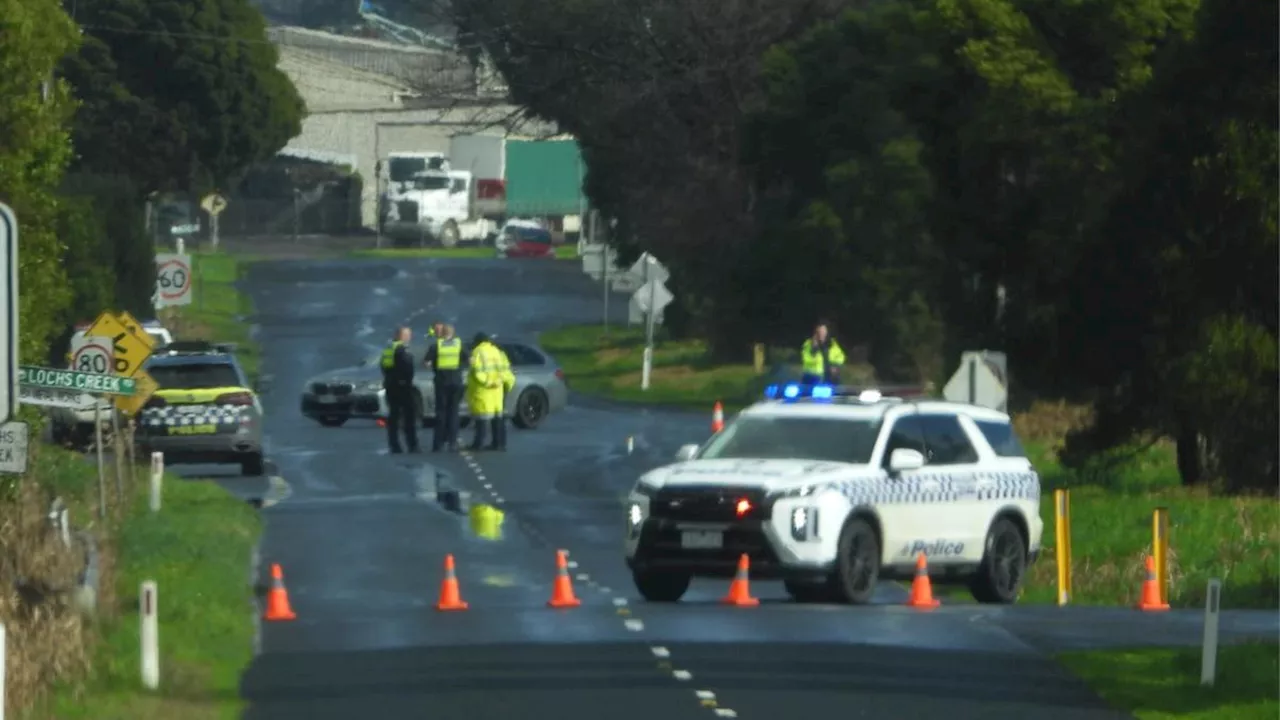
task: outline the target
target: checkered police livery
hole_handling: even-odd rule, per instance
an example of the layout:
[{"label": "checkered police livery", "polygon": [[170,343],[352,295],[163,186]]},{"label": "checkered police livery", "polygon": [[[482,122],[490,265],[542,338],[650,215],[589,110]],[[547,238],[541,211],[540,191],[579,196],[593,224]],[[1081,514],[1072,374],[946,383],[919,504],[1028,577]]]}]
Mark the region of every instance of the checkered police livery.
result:
[{"label": "checkered police livery", "polygon": [[[1013,602],[1025,572],[995,572],[996,563],[1029,563],[1041,547],[1040,478],[1022,450],[1006,414],[988,408],[924,399],[911,402],[863,392],[854,399],[829,390],[822,396],[789,389],[745,410],[699,449],[684,448],[677,463],[645,473],[629,497],[625,551],[639,590],[647,598],[679,597],[688,577],[730,575],[741,551],[752,555],[752,575],[781,576],[792,595],[800,599],[806,588],[839,586],[846,602],[867,602],[872,592],[847,590],[854,545],[842,540],[850,531],[874,536],[856,545],[878,554],[876,571],[883,577],[910,577],[918,555],[925,555],[933,578],[969,581],[975,598],[985,602]],[[738,515],[672,516],[663,504],[673,492],[682,496],[717,495],[716,503],[690,500],[685,504],[708,508],[738,508]]]},{"label": "checkered police livery", "polygon": [[176,427],[186,427],[206,425],[216,426],[218,432],[234,432],[238,430],[242,422],[251,417],[253,408],[241,405],[209,404],[168,405],[144,409],[140,416],[140,424],[149,429],[158,430]]}]

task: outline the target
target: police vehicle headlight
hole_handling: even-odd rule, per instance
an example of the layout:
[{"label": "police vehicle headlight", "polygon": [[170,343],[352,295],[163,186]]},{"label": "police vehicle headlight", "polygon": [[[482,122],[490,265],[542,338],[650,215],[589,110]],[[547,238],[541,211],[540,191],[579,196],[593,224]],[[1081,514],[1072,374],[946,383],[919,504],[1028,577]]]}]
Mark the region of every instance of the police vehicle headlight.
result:
[{"label": "police vehicle headlight", "polygon": [[796,541],[804,541],[817,535],[817,508],[802,507],[792,509],[790,521],[791,535]]},{"label": "police vehicle headlight", "polygon": [[632,528],[638,527],[643,521],[643,510],[639,504],[632,504],[629,509],[629,520]]}]

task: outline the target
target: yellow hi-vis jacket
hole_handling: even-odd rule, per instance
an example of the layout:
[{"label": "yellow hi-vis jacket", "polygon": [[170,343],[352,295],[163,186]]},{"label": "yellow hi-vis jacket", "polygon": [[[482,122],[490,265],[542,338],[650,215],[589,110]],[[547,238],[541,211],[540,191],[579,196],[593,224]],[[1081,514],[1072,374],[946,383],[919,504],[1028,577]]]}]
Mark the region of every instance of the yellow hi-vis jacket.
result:
[{"label": "yellow hi-vis jacket", "polygon": [[472,350],[465,394],[468,406],[472,417],[481,419],[501,416],[504,411],[504,393],[509,391],[514,387],[515,379],[509,360],[503,351],[492,343],[487,341],[479,344]]},{"label": "yellow hi-vis jacket", "polygon": [[[816,375],[829,380],[827,370],[821,350],[813,347],[813,342],[811,338],[804,342],[801,349],[802,365],[802,373]],[[832,367],[837,367],[843,365],[846,359],[842,349],[834,338],[829,338],[827,360]]]}]

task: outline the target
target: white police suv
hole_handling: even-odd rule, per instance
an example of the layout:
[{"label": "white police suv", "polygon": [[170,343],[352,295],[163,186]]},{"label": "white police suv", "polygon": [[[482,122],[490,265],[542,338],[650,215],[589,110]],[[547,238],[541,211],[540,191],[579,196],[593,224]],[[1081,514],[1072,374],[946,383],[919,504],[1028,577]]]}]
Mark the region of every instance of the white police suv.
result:
[{"label": "white police suv", "polygon": [[868,603],[878,580],[910,577],[918,554],[925,553],[933,582],[966,582],[979,602],[1010,603],[1017,599],[1027,567],[1041,548],[1040,481],[1004,413],[967,404],[889,396],[880,392],[823,386],[784,385],[767,388],[767,399],[744,410],[702,446],[686,445],[677,453],[677,462],[643,474],[629,497],[625,551],[637,587],[646,600],[672,602],[681,599],[694,576],[729,577],[742,553],[750,557],[752,578],[781,578],[795,600]]}]

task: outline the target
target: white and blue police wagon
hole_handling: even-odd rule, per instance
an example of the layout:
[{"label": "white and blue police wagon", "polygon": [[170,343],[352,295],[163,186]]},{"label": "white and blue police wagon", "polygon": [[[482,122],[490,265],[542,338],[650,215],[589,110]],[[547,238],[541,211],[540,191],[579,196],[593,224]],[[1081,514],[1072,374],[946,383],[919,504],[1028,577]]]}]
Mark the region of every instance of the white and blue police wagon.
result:
[{"label": "white and blue police wagon", "polygon": [[750,556],[752,578],[781,579],[797,601],[869,603],[879,580],[909,578],[919,553],[928,557],[930,576],[937,583],[966,583],[978,602],[1011,603],[1017,599],[1029,564],[1038,556],[1041,547],[1040,482],[1005,413],[977,406],[920,398],[892,397],[886,392],[819,385],[769,386],[765,399],[741,412],[702,445],[686,445],[677,452],[676,462],[645,473],[627,498],[625,556],[640,594],[651,602],[678,602],[694,577],[731,577],[742,554]]}]

